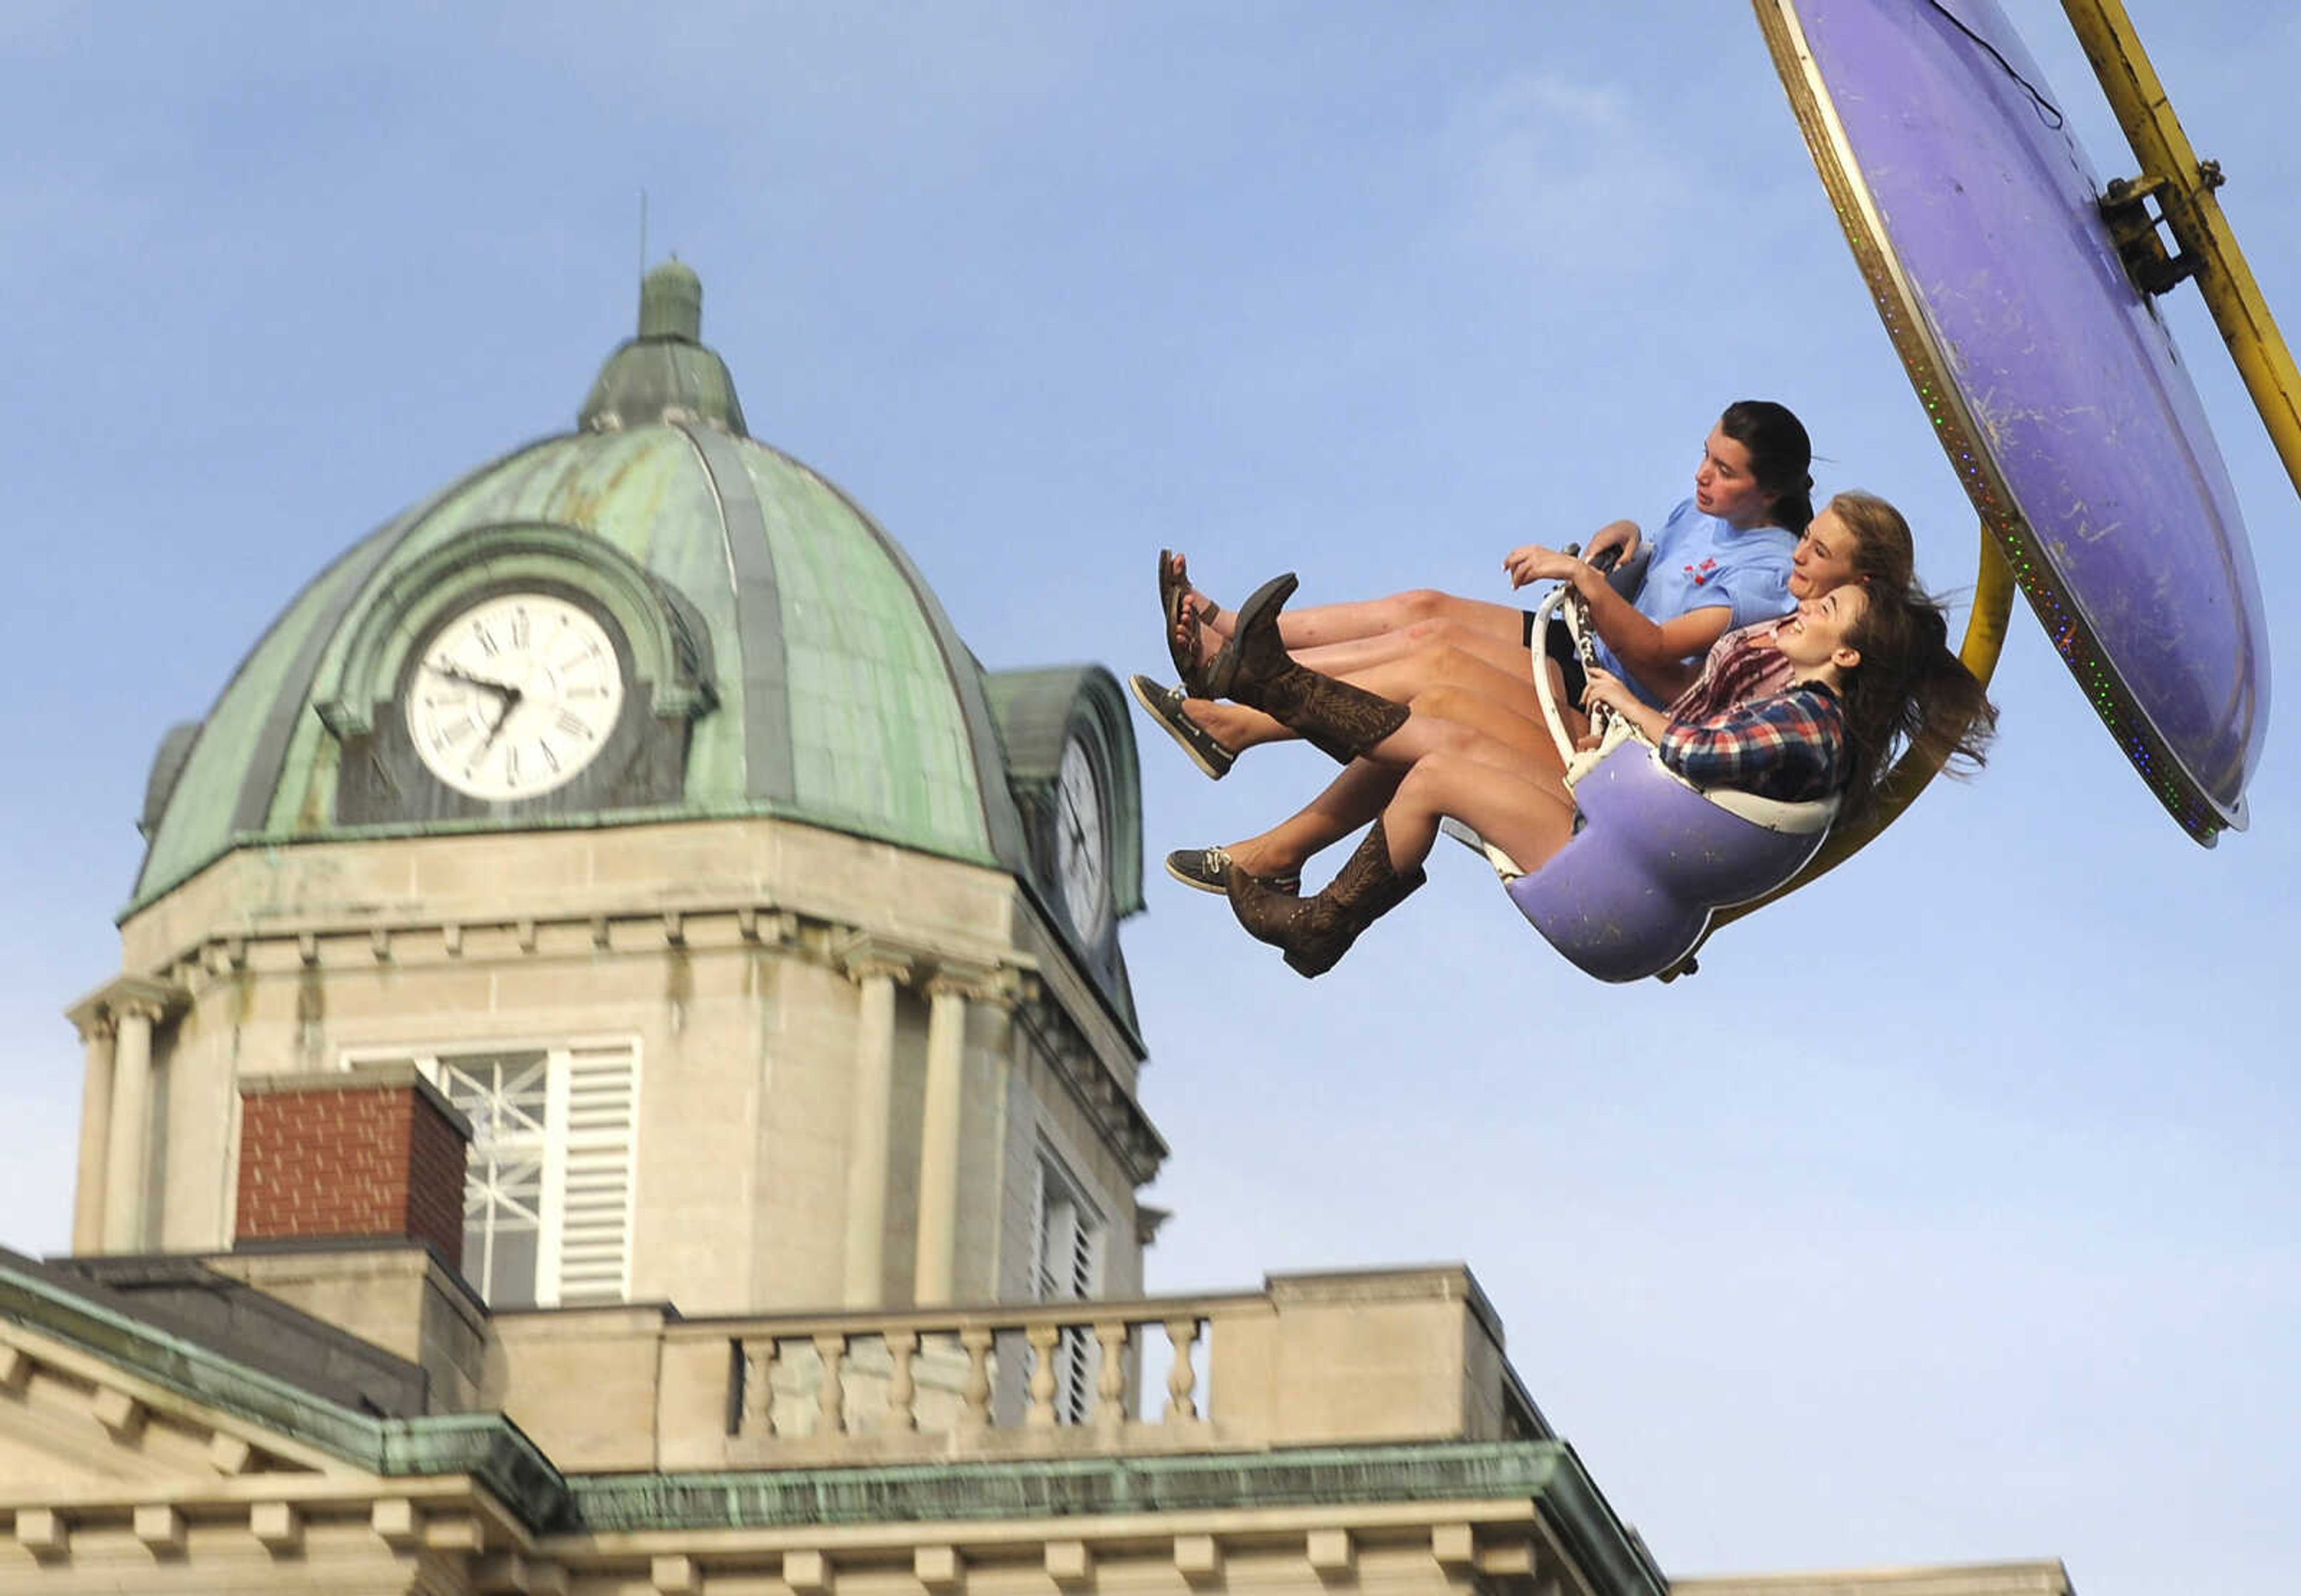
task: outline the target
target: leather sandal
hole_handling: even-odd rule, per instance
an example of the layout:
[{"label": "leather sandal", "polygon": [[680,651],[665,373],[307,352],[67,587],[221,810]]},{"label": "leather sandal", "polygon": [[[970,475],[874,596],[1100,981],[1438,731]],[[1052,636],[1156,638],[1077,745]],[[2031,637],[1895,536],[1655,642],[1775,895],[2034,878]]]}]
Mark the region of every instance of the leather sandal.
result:
[{"label": "leather sandal", "polygon": [[1220,650],[1193,675],[1185,672],[1184,681],[1199,698],[1234,698],[1242,685],[1251,693],[1266,680],[1284,673],[1293,664],[1277,635],[1277,615],[1300,584],[1294,573],[1287,572],[1263,583],[1239,606],[1232,635]]},{"label": "leather sandal", "polygon": [[1201,668],[1199,617],[1190,603],[1190,585],[1185,576],[1177,570],[1176,555],[1169,549],[1159,550],[1159,586],[1167,647],[1179,680],[1188,683]]}]

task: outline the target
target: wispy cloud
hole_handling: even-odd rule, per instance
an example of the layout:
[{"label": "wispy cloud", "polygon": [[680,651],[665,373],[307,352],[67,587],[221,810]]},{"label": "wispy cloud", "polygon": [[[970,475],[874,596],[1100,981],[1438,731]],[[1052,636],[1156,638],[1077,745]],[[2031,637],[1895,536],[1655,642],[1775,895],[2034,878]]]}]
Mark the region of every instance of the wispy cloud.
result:
[{"label": "wispy cloud", "polygon": [[1696,223],[1703,199],[1681,155],[1648,134],[1645,113],[1621,86],[1574,82],[1546,70],[1510,72],[1463,98],[1440,131],[1435,146],[1452,185],[1453,216],[1461,245],[1573,277],[1635,273]]}]

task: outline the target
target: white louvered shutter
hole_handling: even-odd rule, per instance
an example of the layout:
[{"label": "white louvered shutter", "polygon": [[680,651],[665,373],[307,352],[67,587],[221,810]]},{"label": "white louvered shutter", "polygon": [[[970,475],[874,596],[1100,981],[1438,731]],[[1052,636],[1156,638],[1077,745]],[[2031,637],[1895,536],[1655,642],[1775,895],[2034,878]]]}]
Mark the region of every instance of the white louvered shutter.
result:
[{"label": "white louvered shutter", "polygon": [[564,1133],[554,1138],[557,1160],[556,1235],[548,1235],[546,1257],[556,1262],[551,1300],[563,1304],[623,1300],[629,1293],[638,1084],[633,1050],[620,1047],[569,1049],[554,1088],[565,1087]]},{"label": "white louvered shutter", "polygon": [[[1048,1156],[1040,1165],[1034,1262],[1034,1288],[1040,1300],[1091,1298],[1099,1287],[1103,1224],[1066,1172]],[[1062,1423],[1082,1424],[1092,1413],[1100,1350],[1091,1333],[1075,1328],[1064,1331],[1056,1349],[1056,1410]]]}]

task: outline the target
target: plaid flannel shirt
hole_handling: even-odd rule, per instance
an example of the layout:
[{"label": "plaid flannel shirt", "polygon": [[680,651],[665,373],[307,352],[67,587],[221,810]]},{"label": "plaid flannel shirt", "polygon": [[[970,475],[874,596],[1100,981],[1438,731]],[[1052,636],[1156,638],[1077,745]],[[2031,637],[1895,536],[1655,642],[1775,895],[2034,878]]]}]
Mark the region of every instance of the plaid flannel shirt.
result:
[{"label": "plaid flannel shirt", "polygon": [[1785,690],[1791,683],[1795,668],[1775,646],[1778,619],[1727,631],[1709,651],[1699,676],[1669,707],[1670,717],[1696,723],[1721,714],[1745,702]]},{"label": "plaid flannel shirt", "polygon": [[1808,681],[1698,721],[1672,720],[1660,743],[1661,756],[1670,768],[1699,786],[1724,786],[1784,801],[1804,801],[1827,797],[1841,784],[1845,772],[1845,721],[1836,693],[1821,683]]}]

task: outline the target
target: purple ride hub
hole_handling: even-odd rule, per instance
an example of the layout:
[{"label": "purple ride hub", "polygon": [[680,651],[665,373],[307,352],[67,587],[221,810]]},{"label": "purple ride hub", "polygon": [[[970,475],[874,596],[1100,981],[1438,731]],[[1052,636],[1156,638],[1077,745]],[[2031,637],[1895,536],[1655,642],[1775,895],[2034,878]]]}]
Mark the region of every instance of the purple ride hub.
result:
[{"label": "purple ride hub", "polygon": [[2262,749],[2269,701],[2269,655],[2257,578],[2235,496],[2187,371],[2152,304],[2129,281],[2097,207],[2100,188],[2021,38],[1990,0],[1759,0],[1759,13],[1803,127],[1895,345],[1962,479],[2066,664],[2160,800],[2201,841],[2245,823],[2244,790]]}]

